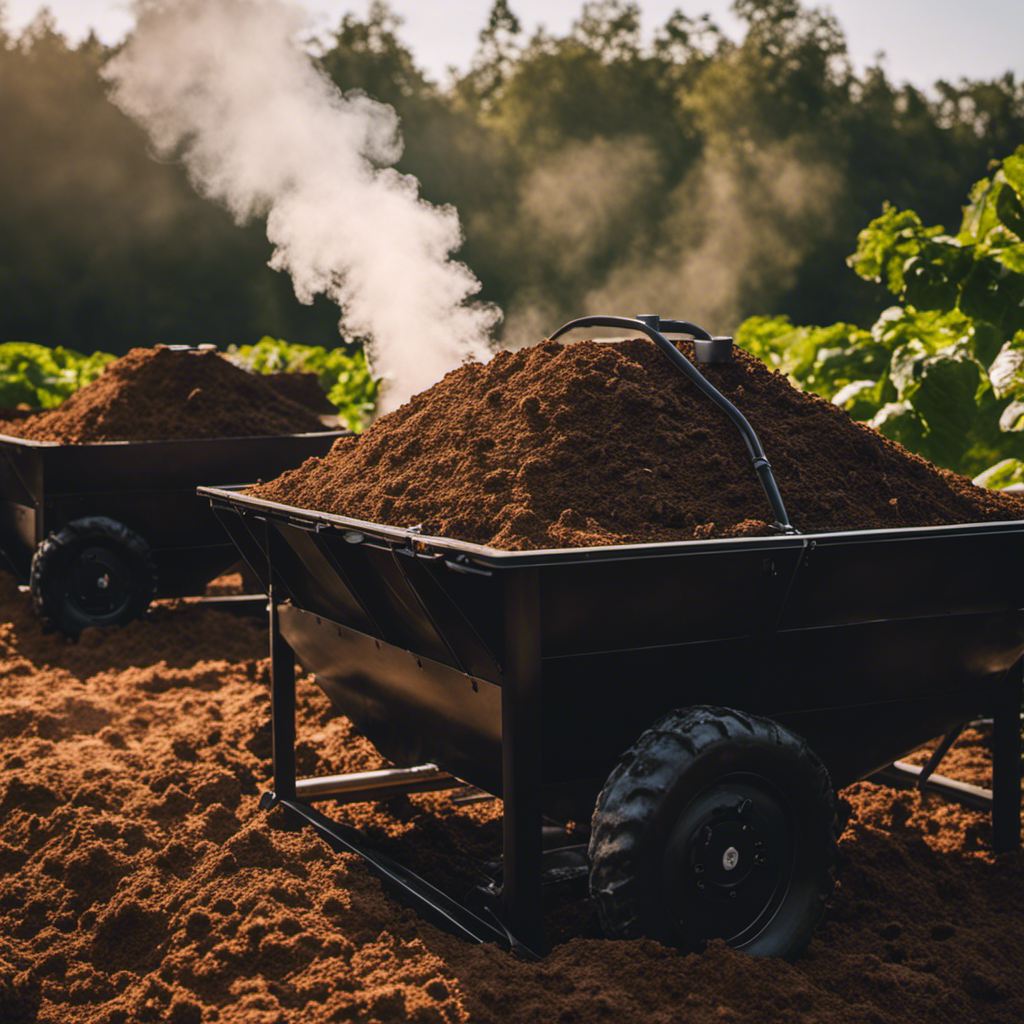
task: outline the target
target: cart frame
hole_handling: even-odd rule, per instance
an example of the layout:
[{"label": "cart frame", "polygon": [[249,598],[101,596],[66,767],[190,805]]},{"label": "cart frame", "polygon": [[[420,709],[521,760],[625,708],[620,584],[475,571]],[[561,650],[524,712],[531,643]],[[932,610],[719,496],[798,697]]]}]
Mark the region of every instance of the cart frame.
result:
[{"label": "cart frame", "polygon": [[[252,568],[267,584],[270,609],[271,705],[273,735],[273,788],[264,798],[263,807],[281,805],[311,825],[334,847],[361,855],[385,882],[426,916],[473,941],[496,941],[527,956],[542,943],[543,705],[541,571],[553,563],[580,564],[603,555],[629,558],[626,547],[538,552],[505,552],[328,514],[305,511],[218,488],[203,488]],[[323,530],[338,531],[353,548],[361,545],[367,533],[413,558],[441,559],[450,571],[477,573],[481,564],[500,565],[503,642],[500,694],[503,883],[498,914],[478,914],[456,903],[421,878],[370,849],[355,831],[317,811],[314,802],[329,799],[342,803],[460,785],[458,777],[429,764],[374,773],[299,780],[295,766],[295,652],[282,632],[282,617],[295,629],[362,636],[314,611],[296,608],[279,566],[290,564],[294,578],[295,553],[284,538],[291,532],[314,545],[324,544]],[[902,786],[914,786],[991,813],[994,850],[1002,853],[1019,847],[1021,832],[1020,706],[1024,681],[1024,660],[1014,655],[978,711],[991,714],[994,729],[993,790],[970,786],[934,774],[935,763],[921,770],[897,761],[888,767],[840,777],[840,786],[864,777]],[[655,548],[716,549],[759,555],[769,550],[789,555],[794,575],[827,547],[898,539],[936,541],[946,546],[988,534],[1009,535],[1015,545],[1021,542],[1024,524],[1013,523],[813,535],[638,546],[631,552],[652,555]],[[365,637],[385,657],[426,660],[381,638]],[[950,732],[958,732],[969,716],[962,715]],[[430,666],[434,672],[453,673],[452,668]],[[792,581],[781,585],[788,600]],[[935,550],[921,547],[920,559]]]}]

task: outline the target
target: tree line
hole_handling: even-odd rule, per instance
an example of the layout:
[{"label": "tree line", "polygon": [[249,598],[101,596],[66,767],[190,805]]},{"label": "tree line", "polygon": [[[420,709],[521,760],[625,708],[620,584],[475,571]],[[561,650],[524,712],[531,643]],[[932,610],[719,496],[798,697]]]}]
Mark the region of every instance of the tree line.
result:
[{"label": "tree line", "polygon": [[[705,323],[714,333],[727,333],[751,314],[785,315],[798,323],[872,324],[885,300],[845,266],[858,231],[889,202],[918,211],[924,223],[959,224],[963,197],[997,160],[1024,144],[1024,91],[1009,72],[984,81],[938,82],[928,91],[892,82],[881,65],[854,73],[841,26],[830,13],[790,0],[734,0],[744,38],[728,39],[707,15],[677,12],[644,44],[638,3],[620,0],[587,1],[567,34],[524,33],[511,0],[495,0],[470,67],[442,83],[431,80],[402,39],[400,21],[385,2],[373,2],[365,19],[350,15],[308,44],[312,56],[343,91],[359,90],[396,108],[406,144],[397,168],[418,178],[424,199],[458,207],[466,240],[459,254],[483,282],[481,297],[505,309],[505,342],[532,343],[571,316],[600,312],[627,315],[650,310]],[[142,131],[109,103],[99,71],[113,52],[92,37],[72,47],[43,13],[19,36],[0,34],[0,338],[119,353],[138,343],[246,344],[266,335],[313,344],[336,344],[337,310],[324,301],[302,307],[284,278],[265,267],[271,251],[260,223],[238,228],[228,214],[195,194],[180,167],[153,160]]]}]

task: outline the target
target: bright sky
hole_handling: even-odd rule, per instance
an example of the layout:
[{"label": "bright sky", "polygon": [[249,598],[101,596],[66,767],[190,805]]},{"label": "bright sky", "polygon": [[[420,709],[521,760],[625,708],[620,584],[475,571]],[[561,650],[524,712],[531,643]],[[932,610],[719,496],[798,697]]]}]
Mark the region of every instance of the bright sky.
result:
[{"label": "bright sky", "polygon": [[[1024,0],[830,0],[816,4],[833,10],[845,30],[854,64],[860,70],[880,51],[885,51],[887,73],[897,82],[908,80],[924,88],[939,78],[992,78],[1010,69],[1024,79]],[[391,7],[405,19],[401,34],[421,66],[440,80],[449,65],[466,68],[493,0],[391,0]],[[105,42],[116,42],[133,24],[127,0],[48,0],[62,31],[75,41],[93,27]],[[564,33],[579,13],[583,0],[511,0],[510,5],[529,33],[540,23],[556,34]],[[730,0],[641,0],[645,33],[649,36],[679,6],[692,15],[708,12],[727,32],[738,24],[729,14]],[[304,6],[326,26],[334,26],[347,10],[364,17],[369,0],[307,0]],[[40,8],[40,0],[0,0],[6,8],[8,29],[18,31]]]}]

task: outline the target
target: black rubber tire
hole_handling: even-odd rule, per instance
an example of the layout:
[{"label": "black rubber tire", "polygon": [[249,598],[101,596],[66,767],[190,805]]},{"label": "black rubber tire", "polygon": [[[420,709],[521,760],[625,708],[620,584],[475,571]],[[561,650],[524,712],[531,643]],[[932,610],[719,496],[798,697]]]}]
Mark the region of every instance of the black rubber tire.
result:
[{"label": "black rubber tire", "polygon": [[827,770],[802,739],[773,721],[724,708],[698,707],[671,712],[643,734],[611,773],[595,807],[590,844],[590,887],[604,932],[611,938],[649,937],[680,948],[698,950],[715,937],[751,954],[793,959],[804,952],[834,887],[838,832],[834,794]]},{"label": "black rubber tire", "polygon": [[35,612],[45,622],[75,639],[86,627],[118,625],[142,616],[155,595],[157,579],[155,566],[148,545],[141,537],[117,521],[106,517],[89,517],[73,521],[41,543],[32,557],[29,585]]}]

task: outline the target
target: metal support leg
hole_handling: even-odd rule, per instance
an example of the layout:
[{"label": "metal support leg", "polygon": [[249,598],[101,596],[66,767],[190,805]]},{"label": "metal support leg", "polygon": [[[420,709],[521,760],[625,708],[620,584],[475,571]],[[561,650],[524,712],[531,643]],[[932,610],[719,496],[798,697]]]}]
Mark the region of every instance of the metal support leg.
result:
[{"label": "metal support leg", "polygon": [[539,623],[539,586],[537,569],[510,570],[505,595],[505,662],[502,680],[503,824],[503,883],[501,899],[504,922],[515,937],[528,945],[538,944],[542,936],[542,906],[541,883],[542,860],[541,765],[541,710],[540,691],[541,669]]},{"label": "metal support leg", "polygon": [[[295,658],[293,650],[280,633],[278,607],[280,596],[272,564],[269,568],[270,585],[268,589],[271,676],[272,753],[275,797],[280,800],[294,799],[296,794],[296,775],[295,752],[296,735],[295,716]],[[268,557],[274,549],[268,523],[267,545]]]},{"label": "metal support leg", "polygon": [[1015,850],[1021,846],[1021,703],[1024,680],[1024,659],[1011,668],[996,698],[993,711],[993,804],[992,811],[993,847],[997,853]]}]

